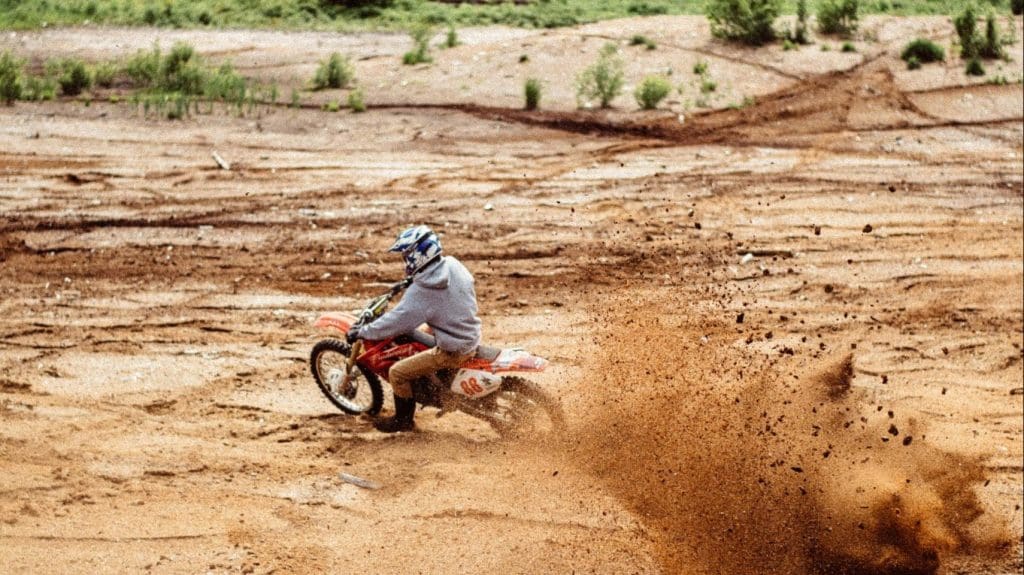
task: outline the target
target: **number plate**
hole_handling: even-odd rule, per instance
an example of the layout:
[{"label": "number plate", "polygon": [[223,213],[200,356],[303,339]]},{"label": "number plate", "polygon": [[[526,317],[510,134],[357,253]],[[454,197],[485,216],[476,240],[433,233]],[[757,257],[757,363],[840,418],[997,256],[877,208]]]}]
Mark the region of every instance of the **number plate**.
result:
[{"label": "number plate", "polygon": [[461,369],[454,378],[451,387],[452,392],[468,398],[475,399],[489,395],[498,389],[501,384],[501,378],[485,371],[477,370]]}]

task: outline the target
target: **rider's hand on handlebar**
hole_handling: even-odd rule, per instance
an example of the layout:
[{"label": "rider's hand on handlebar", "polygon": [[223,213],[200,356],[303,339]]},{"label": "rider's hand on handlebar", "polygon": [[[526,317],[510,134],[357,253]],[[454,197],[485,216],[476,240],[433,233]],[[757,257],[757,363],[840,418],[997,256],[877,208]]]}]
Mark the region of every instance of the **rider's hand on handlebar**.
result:
[{"label": "rider's hand on handlebar", "polygon": [[359,326],[353,325],[348,331],[346,335],[346,339],[349,344],[354,343],[359,337],[358,332],[359,334]]}]

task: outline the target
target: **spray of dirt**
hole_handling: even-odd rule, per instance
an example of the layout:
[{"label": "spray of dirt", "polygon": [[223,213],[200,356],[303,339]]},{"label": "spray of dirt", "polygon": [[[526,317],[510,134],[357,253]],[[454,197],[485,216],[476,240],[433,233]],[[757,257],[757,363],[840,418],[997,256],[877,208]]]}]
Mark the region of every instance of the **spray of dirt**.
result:
[{"label": "spray of dirt", "polygon": [[852,358],[847,356],[781,363],[747,351],[733,334],[698,321],[636,311],[677,309],[661,301],[607,305],[601,313],[600,324],[615,327],[594,333],[596,354],[579,393],[580,425],[566,455],[597,478],[641,518],[655,541],[658,557],[666,572],[692,574],[770,573],[789,574],[934,574],[945,556],[964,552],[979,553],[1008,544],[1005,531],[987,521],[972,487],[984,477],[980,464],[929,447],[915,418],[883,405],[872,405],[851,388]]}]

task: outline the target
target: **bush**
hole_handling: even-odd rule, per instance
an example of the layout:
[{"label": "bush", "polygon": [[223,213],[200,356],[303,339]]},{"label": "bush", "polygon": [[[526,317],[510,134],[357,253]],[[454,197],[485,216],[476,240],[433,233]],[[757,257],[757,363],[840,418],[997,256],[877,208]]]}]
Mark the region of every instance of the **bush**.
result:
[{"label": "bush", "polygon": [[961,56],[965,59],[972,59],[978,56],[981,48],[981,44],[980,39],[977,34],[976,25],[977,18],[973,6],[969,4],[965,8],[954,20],[954,25],[958,35],[961,47]]},{"label": "bush", "polygon": [[110,62],[104,62],[96,65],[93,69],[93,84],[101,87],[108,88],[113,85],[118,71],[116,65]]},{"label": "bush", "polygon": [[538,109],[542,93],[542,86],[540,80],[533,78],[526,79],[524,86],[525,108],[527,110],[534,110]]},{"label": "bush", "polygon": [[986,72],[981,62],[978,58],[972,58],[968,63],[966,67],[966,73],[971,76],[983,76]]},{"label": "bush", "polygon": [[40,78],[33,76],[29,76],[25,79],[22,91],[22,98],[26,100],[35,101],[51,100],[55,99],[57,87],[55,82],[50,78]]},{"label": "bush", "polygon": [[921,63],[917,56],[911,56],[906,60],[908,70],[916,70],[921,68]]},{"label": "bush", "polygon": [[917,64],[941,61],[945,61],[945,54],[942,47],[929,40],[920,38],[912,41],[905,47],[901,54],[901,58],[909,63],[911,58],[915,58],[919,63]]},{"label": "bush", "polygon": [[708,94],[716,91],[717,87],[717,83],[710,78],[704,77],[701,83],[700,90],[702,94]]},{"label": "bush", "polygon": [[808,14],[807,9],[806,0],[798,0],[797,7],[797,19],[795,27],[786,33],[786,39],[793,44],[809,44],[810,42],[807,32],[807,18]]},{"label": "bush", "polygon": [[208,100],[224,101],[238,103],[245,99],[248,87],[246,79],[237,73],[229,62],[224,62],[217,71],[207,76],[204,86],[203,94]]},{"label": "bush", "polygon": [[354,76],[353,68],[347,57],[343,56],[339,53],[335,51],[327,60],[321,61],[313,79],[313,86],[314,90],[319,90],[331,88],[335,89],[348,87]]},{"label": "bush", "polygon": [[403,55],[403,64],[408,65],[413,65],[432,62],[432,58],[429,54],[429,41],[433,31],[428,26],[422,25],[417,25],[409,32],[414,42],[414,49],[408,52]]},{"label": "bush", "polygon": [[980,50],[980,55],[985,58],[994,59],[1004,58],[1005,54],[997,23],[993,14],[988,14],[986,21],[986,31],[984,40]]},{"label": "bush", "polygon": [[693,72],[695,75],[702,76],[706,75],[708,72],[708,65],[706,61],[699,61],[693,65]]},{"label": "bush", "polygon": [[1024,0],[1011,0],[1011,8],[1012,14],[1017,15],[1022,15],[1024,12]]},{"label": "bush", "polygon": [[57,80],[62,94],[69,96],[77,96],[92,85],[92,80],[84,64],[81,60],[73,59],[64,59],[53,66],[49,69],[56,72]]},{"label": "bush", "polygon": [[855,45],[847,41],[842,44],[841,51],[847,53],[852,53],[857,51]]},{"label": "bush", "polygon": [[818,12],[818,25],[821,32],[827,34],[838,34],[846,36],[850,35],[857,29],[859,17],[858,16],[859,0],[822,0]]},{"label": "bush", "polygon": [[611,103],[621,92],[624,81],[624,65],[621,59],[617,54],[617,47],[611,43],[607,43],[601,50],[598,60],[592,65],[584,70],[577,78],[577,102],[589,102],[598,99],[602,108],[608,108]]},{"label": "bush", "polygon": [[347,102],[348,107],[355,113],[361,113],[366,111],[366,106],[363,97],[362,91],[359,89],[355,89],[348,93]]},{"label": "bush", "polygon": [[760,45],[773,41],[776,35],[773,24],[781,10],[781,0],[709,0],[704,10],[710,22],[712,33],[717,37],[753,45]]},{"label": "bush", "polygon": [[22,95],[21,77],[23,66],[23,61],[14,58],[9,52],[5,51],[0,54],[0,100],[7,105],[11,105],[14,101],[19,99]]},{"label": "bush", "polygon": [[179,42],[174,45],[161,64],[157,85],[160,89],[171,92],[178,92],[182,94],[195,95],[203,93],[206,80],[204,70],[191,45],[183,42]]},{"label": "bush", "polygon": [[158,45],[154,45],[153,49],[149,51],[139,51],[124,64],[124,72],[135,87],[151,87],[156,85],[159,79],[161,66],[161,52]]},{"label": "bush", "polygon": [[635,99],[642,109],[649,110],[655,109],[662,100],[668,96],[672,88],[668,80],[660,76],[646,76],[634,93]]},{"label": "bush", "polygon": [[446,48],[454,48],[460,44],[457,33],[455,27],[450,25],[448,28],[443,46]]},{"label": "bush", "polygon": [[643,45],[649,50],[655,50],[657,46],[656,42],[645,36],[641,34],[637,34],[632,37],[630,41],[630,45],[633,46]]}]

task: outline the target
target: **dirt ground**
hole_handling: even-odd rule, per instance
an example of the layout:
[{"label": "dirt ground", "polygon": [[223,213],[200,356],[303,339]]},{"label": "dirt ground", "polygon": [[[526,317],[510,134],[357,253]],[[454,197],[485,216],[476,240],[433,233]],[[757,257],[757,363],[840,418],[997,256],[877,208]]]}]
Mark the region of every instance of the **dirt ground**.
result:
[{"label": "dirt ground", "polygon": [[[0,46],[35,60],[68,53],[95,60],[185,38],[213,62],[229,58],[246,74],[300,87],[330,50],[351,53],[371,110],[361,115],[269,106],[242,119],[222,110],[177,121],[144,119],[126,103],[68,101],[0,107],[0,568],[3,573],[356,573],[1017,573],[1021,572],[1024,342],[1024,98],[1021,42],[989,73],[1009,76],[1008,86],[967,78],[958,59],[909,73],[895,55],[909,38],[925,34],[947,45],[953,29],[944,18],[868,18],[854,54],[818,48],[745,50],[712,41],[701,18],[656,16],[544,32],[493,28],[462,31],[463,46],[436,53],[432,66],[403,67],[404,35],[82,29],[2,34]],[[475,275],[487,342],[523,346],[551,360],[552,368],[535,379],[559,398],[573,424],[564,439],[504,441],[469,416],[418,412],[418,432],[385,437],[364,420],[341,415],[319,394],[306,364],[319,312],[353,309],[401,275],[400,263],[383,252],[403,226],[428,222]],[[684,90],[657,112],[639,113],[627,94],[611,112],[576,111],[573,76],[609,39],[621,39],[630,86],[646,73],[671,71]],[[694,62],[704,60],[719,85],[706,110],[695,108]],[[544,111],[520,112],[522,81],[532,75],[545,80]],[[340,471],[378,481],[383,488],[369,491],[340,481]],[[636,32],[657,40],[657,51],[625,46]],[[344,97],[344,90],[308,95],[313,104]],[[215,150],[232,165],[222,171],[210,156]]]}]

